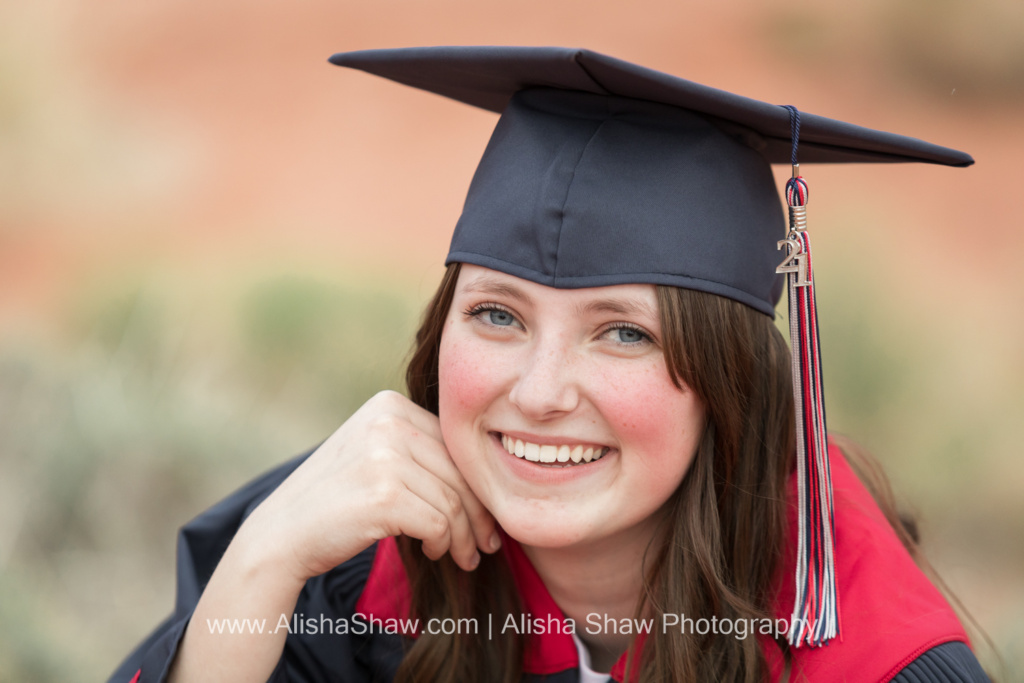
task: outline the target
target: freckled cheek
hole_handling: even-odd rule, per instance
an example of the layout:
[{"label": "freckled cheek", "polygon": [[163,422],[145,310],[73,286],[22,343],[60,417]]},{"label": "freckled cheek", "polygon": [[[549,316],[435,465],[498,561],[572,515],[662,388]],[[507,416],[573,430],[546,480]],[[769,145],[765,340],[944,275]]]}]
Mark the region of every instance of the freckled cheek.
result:
[{"label": "freckled cheek", "polygon": [[601,380],[598,398],[603,416],[612,425],[624,448],[634,450],[652,465],[666,460],[677,462],[683,450],[692,450],[696,445],[703,422],[703,408],[689,391],[685,393],[676,388],[663,368],[654,367],[635,372],[605,373]]},{"label": "freckled cheek", "polygon": [[439,410],[443,431],[448,427],[469,426],[465,423],[474,421],[501,392],[500,367],[493,355],[488,353],[486,348],[478,342],[461,338],[456,334],[446,334],[442,339],[439,356]]}]

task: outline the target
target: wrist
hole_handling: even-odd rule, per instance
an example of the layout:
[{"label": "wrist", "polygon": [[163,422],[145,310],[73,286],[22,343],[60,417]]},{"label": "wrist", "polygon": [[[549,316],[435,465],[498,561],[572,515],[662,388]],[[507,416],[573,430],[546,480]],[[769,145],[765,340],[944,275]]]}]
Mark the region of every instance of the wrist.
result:
[{"label": "wrist", "polygon": [[299,561],[287,539],[279,540],[265,528],[256,513],[258,510],[243,523],[222,559],[222,563],[227,562],[232,568],[231,574],[241,581],[261,589],[273,588],[277,590],[287,590],[297,595],[310,577],[304,565]]}]

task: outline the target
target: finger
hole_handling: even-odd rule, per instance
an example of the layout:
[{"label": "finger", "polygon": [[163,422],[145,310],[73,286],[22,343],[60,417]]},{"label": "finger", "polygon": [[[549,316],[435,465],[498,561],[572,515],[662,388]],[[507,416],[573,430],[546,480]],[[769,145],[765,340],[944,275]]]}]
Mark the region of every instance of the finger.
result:
[{"label": "finger", "polygon": [[[495,552],[500,546],[500,538],[496,532],[496,523],[492,516],[471,490],[442,441],[418,429],[414,424],[393,412],[400,404],[394,403],[388,410],[374,418],[373,426],[383,438],[391,441],[397,437],[404,441],[407,449],[416,463],[438,477],[458,492],[465,508],[477,547],[486,552]],[[436,422],[437,418],[395,393],[396,399],[386,396],[374,399],[383,402],[393,401],[402,402],[410,409],[410,413],[428,417]]]},{"label": "finger", "polygon": [[[423,541],[423,551],[427,557],[433,560],[439,559],[451,549],[451,528],[448,517],[413,491],[407,490],[396,507],[396,528],[397,532]],[[453,555],[453,558],[459,566],[468,571],[474,570],[479,563],[479,556],[473,548],[472,554],[461,561]]]},{"label": "finger", "polygon": [[444,514],[448,521],[449,545],[448,550],[458,565],[464,568],[473,568],[479,560],[476,540],[461,497],[458,492],[439,478],[414,463],[410,463],[410,471],[402,475],[403,482],[409,491],[423,500],[434,509]]},{"label": "finger", "polygon": [[476,545],[480,549],[486,552],[495,552],[500,546],[500,540],[496,532],[496,522],[491,514],[475,495],[456,466],[444,444],[436,441],[424,439],[419,441],[411,450],[412,457],[416,464],[433,474],[458,494]]}]

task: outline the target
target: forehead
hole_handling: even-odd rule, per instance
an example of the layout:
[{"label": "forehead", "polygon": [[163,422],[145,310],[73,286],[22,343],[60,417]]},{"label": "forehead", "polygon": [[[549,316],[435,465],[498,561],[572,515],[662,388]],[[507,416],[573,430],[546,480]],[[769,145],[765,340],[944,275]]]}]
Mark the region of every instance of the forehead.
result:
[{"label": "forehead", "polygon": [[456,288],[456,296],[490,295],[508,298],[526,305],[539,307],[550,306],[556,307],[569,306],[581,312],[594,311],[605,311],[633,315],[641,315],[656,321],[658,317],[656,286],[648,284],[624,284],[574,289],[553,288],[485,267],[469,264],[462,264]]}]

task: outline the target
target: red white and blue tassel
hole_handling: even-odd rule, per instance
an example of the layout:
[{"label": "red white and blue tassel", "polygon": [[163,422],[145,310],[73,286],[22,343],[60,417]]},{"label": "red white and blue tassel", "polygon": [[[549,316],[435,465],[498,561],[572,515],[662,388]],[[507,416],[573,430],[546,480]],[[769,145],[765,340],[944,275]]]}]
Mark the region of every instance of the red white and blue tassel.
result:
[{"label": "red white and blue tassel", "polygon": [[789,311],[796,423],[799,512],[796,594],[788,639],[791,646],[819,646],[840,635],[840,614],[835,572],[833,494],[827,444],[824,398],[810,240],[806,231],[807,184],[800,175],[797,157],[801,116],[795,107],[787,106],[791,122],[793,174],[786,187],[790,226],[788,237],[778,243],[778,248],[788,247],[788,255],[776,271],[788,275]]}]

